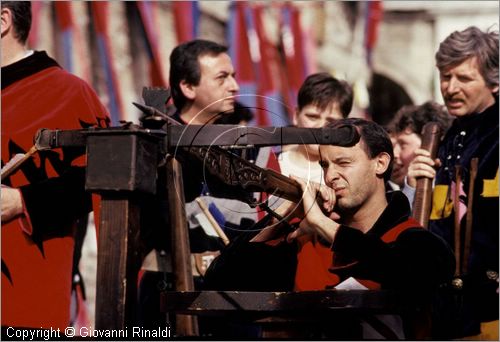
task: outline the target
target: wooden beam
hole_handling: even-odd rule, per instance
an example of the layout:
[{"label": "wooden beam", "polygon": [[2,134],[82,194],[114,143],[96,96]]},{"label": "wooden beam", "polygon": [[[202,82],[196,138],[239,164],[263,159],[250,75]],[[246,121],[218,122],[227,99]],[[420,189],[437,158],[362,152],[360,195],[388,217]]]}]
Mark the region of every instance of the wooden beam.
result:
[{"label": "wooden beam", "polygon": [[102,195],[100,223],[98,234],[98,256],[96,298],[96,329],[124,329],[133,326],[136,321],[137,285],[137,277],[140,266],[139,243],[139,207],[135,201],[128,196],[121,193],[117,195]]},{"label": "wooden beam", "polygon": [[[185,209],[184,191],[181,165],[175,158],[168,158],[166,166],[168,193],[169,213],[169,218],[172,234],[172,258],[174,275],[175,281],[174,285],[176,291],[194,291],[194,284],[191,266],[191,255],[188,230],[189,229]],[[196,316],[176,314],[176,329],[175,331],[177,336],[199,336]]]}]

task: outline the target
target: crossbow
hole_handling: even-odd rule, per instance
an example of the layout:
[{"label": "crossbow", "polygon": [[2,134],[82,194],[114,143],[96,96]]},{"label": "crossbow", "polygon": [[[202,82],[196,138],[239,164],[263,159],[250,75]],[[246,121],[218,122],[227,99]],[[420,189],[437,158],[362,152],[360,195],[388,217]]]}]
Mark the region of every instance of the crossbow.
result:
[{"label": "crossbow", "polygon": [[50,149],[60,147],[83,147],[87,144],[87,140],[97,136],[117,136],[130,134],[146,136],[156,142],[159,155],[157,160],[161,160],[162,156],[168,154],[180,159],[183,165],[203,165],[203,172],[215,178],[220,182],[243,193],[254,192],[264,192],[293,201],[300,201],[302,191],[299,184],[294,180],[270,169],[260,167],[249,161],[242,158],[222,147],[257,147],[288,144],[327,144],[347,147],[355,145],[361,137],[353,125],[344,125],[337,128],[322,128],[308,129],[292,127],[247,127],[231,125],[183,125],[168,117],[151,106],[136,104],[148,116],[164,117],[163,127],[150,129],[133,124],[103,129],[57,130],[42,129],[38,133],[34,142],[38,150]]}]

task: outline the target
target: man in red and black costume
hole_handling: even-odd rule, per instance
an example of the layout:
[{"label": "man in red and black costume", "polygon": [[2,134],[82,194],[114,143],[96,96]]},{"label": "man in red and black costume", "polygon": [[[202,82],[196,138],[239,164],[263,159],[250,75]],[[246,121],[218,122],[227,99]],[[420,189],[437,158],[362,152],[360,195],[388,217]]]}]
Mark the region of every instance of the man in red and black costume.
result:
[{"label": "man in red and black costume", "polygon": [[[92,208],[92,196],[84,191],[84,151],[58,149],[36,153],[17,171],[3,181],[1,195],[2,247],[2,305],[1,309],[2,327],[63,328],[69,326],[75,227],[77,219],[87,214]],[[2,167],[17,154],[25,154],[33,144],[33,138],[38,129],[75,129],[91,127],[106,127],[109,123],[107,111],[91,88],[83,81],[65,71],[44,52],[30,51],[25,47],[31,24],[31,2],[1,1],[1,29],[2,117],[1,121]]]},{"label": "man in red and black costume", "polygon": [[[376,123],[360,119],[342,119],[326,127],[334,128],[346,124],[355,126],[360,136],[359,142],[351,147],[345,147],[325,145],[320,145],[320,163],[324,172],[325,187],[320,187],[296,177],[304,190],[302,210],[295,214],[302,219],[298,229],[291,233],[288,238],[293,239],[305,234],[318,234],[329,243],[333,254],[333,259],[329,271],[338,277],[338,284],[352,288],[406,290],[414,295],[407,301],[416,300],[417,305],[426,298],[429,302],[432,293],[439,285],[451,279],[454,265],[453,254],[443,239],[424,229],[411,217],[409,204],[405,196],[399,191],[386,193],[385,184],[391,174],[393,155],[392,144],[386,132]],[[334,336],[348,339],[369,338],[383,338],[383,336],[368,334],[360,322],[351,317],[337,321],[332,321],[328,329]],[[277,212],[284,217],[297,205],[293,203],[285,203]],[[323,199],[323,204],[319,205],[316,199],[318,193]],[[405,338],[398,334],[399,329],[394,331],[394,338]],[[399,328],[393,324],[390,328]]]}]

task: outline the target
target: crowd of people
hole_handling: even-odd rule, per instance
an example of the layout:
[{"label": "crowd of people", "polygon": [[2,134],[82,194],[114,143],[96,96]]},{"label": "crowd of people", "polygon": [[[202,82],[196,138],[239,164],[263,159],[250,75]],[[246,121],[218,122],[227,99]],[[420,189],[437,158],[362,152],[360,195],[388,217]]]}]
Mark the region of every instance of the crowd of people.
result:
[{"label": "crowd of people", "polygon": [[[300,203],[269,198],[255,200],[274,212],[266,215],[196,167],[183,171],[186,211],[197,290],[237,290],[308,291],[333,289],[346,284],[357,289],[408,291],[415,306],[429,305],[432,325],[426,338],[439,339],[465,338],[498,339],[498,242],[499,238],[498,133],[498,32],[471,27],[454,32],[442,41],[435,56],[444,106],[430,100],[422,105],[403,107],[385,128],[370,120],[349,117],[354,99],[351,85],[324,72],[308,75],[299,91],[292,125],[307,128],[351,126],[358,136],[354,146],[316,145],[285,145],[276,157],[267,149],[231,152],[288,176],[299,184],[303,193]],[[2,244],[2,330],[9,326],[39,329],[65,328],[71,324],[71,297],[77,285],[78,230],[83,229],[80,223],[91,210],[98,211],[96,198],[85,192],[85,151],[57,149],[36,153],[16,172],[2,180],[1,196]],[[43,51],[30,51],[26,43],[31,24],[30,2],[2,1],[2,168],[16,155],[29,153],[38,128],[72,129],[109,126],[109,114],[89,85],[64,70]],[[170,86],[175,113],[171,117],[182,125],[243,124],[251,120],[251,108],[235,108],[239,86],[227,47],[214,42],[198,39],[178,45],[170,55]],[[160,306],[160,291],[172,287],[172,267],[169,262],[170,245],[164,193],[168,186],[159,180],[158,196],[144,206],[151,213],[143,223],[151,234],[139,288],[139,322],[150,327],[168,324]],[[348,339],[413,338],[420,336],[398,317],[386,317],[371,325],[350,315],[326,326],[317,325],[300,338]],[[200,334],[213,337],[252,338],[265,337],[258,326],[249,324],[220,325],[220,320],[200,320]],[[429,228],[425,230],[411,215],[417,180],[424,177],[434,181]],[[443,132],[435,160],[422,146],[422,127],[429,121],[437,121]],[[216,224],[227,236],[212,235],[206,223]],[[380,325],[390,329],[392,334],[381,334]],[[280,262],[279,272],[270,268]]]}]

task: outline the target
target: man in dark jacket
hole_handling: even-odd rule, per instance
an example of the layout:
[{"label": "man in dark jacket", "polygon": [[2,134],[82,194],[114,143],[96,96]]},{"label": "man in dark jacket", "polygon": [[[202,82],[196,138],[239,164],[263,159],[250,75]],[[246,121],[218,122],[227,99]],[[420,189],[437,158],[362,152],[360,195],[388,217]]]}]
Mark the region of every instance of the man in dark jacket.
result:
[{"label": "man in dark jacket", "polygon": [[[456,118],[440,146],[437,160],[433,161],[427,154],[418,155],[409,170],[408,184],[414,184],[417,177],[436,178],[429,226],[430,230],[444,237],[454,250],[457,261],[456,277],[450,290],[449,301],[442,301],[443,308],[439,316],[443,321],[436,333],[436,338],[445,339],[479,334],[493,324],[492,333],[485,339],[498,339],[498,286],[499,224],[498,169],[499,165],[498,132],[499,113],[498,104],[498,50],[499,46],[498,32],[483,32],[474,26],[461,31],[455,31],[442,42],[436,55],[436,64],[440,72],[441,92],[449,113]],[[438,166],[437,172],[433,169]]]},{"label": "man in dark jacket", "polygon": [[[239,90],[235,77],[235,71],[226,47],[212,41],[197,39],[176,46],[170,56],[170,83],[172,98],[177,111],[171,117],[183,125],[210,125],[235,115],[235,97]],[[224,246],[222,238],[207,234],[206,228],[211,225],[206,217],[207,213],[201,209],[199,203],[205,203],[211,213],[230,238],[249,227],[257,220],[257,211],[238,199],[240,193],[212,177],[205,175],[203,163],[198,160],[189,159],[189,155],[178,149],[175,154],[183,161],[183,188],[189,232],[189,241],[191,253],[195,288],[202,289],[203,285],[205,269]],[[148,209],[158,209],[147,219],[151,221],[142,225],[156,228],[154,237],[147,240],[153,249],[148,255],[143,265],[145,272],[140,285],[141,323],[149,326],[162,325],[165,315],[159,312],[159,288],[170,286],[171,266],[167,258],[170,250],[169,230],[163,228],[169,225],[166,216],[157,217],[160,212],[166,213],[166,195],[158,195],[159,200]],[[163,194],[167,186],[169,191],[180,191],[175,184],[168,184],[159,189],[159,193]],[[204,334],[203,322],[200,318],[201,334]],[[156,208],[159,202],[164,207]]]}]

